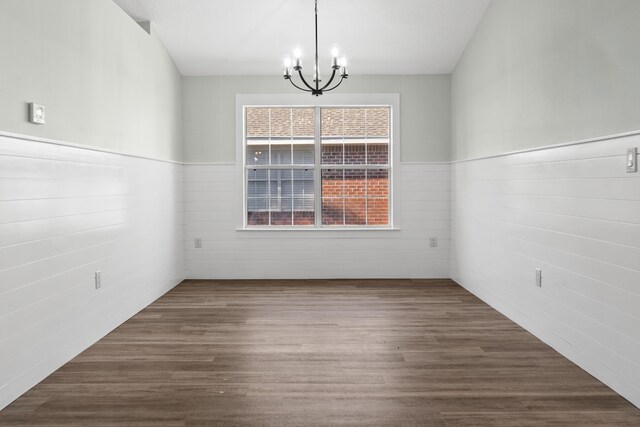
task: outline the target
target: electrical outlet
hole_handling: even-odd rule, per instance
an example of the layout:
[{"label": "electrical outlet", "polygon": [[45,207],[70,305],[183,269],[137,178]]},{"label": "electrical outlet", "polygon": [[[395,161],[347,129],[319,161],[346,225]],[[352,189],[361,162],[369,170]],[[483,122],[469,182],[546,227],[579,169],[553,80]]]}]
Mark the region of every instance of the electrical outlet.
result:
[{"label": "electrical outlet", "polygon": [[634,173],[638,171],[638,167],[637,163],[638,151],[636,147],[627,149],[626,160],[627,158],[626,165],[626,169],[627,173]]},{"label": "electrical outlet", "polygon": [[202,248],[202,239],[200,238],[195,238],[194,241],[194,247],[200,249],[198,248]]},{"label": "electrical outlet", "polygon": [[438,245],[438,238],[436,237],[429,237],[430,248],[431,247],[437,247]]},{"label": "electrical outlet", "polygon": [[95,288],[96,290],[101,288],[102,283],[101,282],[101,272],[100,270],[95,272],[95,277],[94,275],[95,281]]},{"label": "electrical outlet", "polygon": [[536,269],[535,272],[535,283],[537,287],[542,287],[542,276],[541,269]]}]

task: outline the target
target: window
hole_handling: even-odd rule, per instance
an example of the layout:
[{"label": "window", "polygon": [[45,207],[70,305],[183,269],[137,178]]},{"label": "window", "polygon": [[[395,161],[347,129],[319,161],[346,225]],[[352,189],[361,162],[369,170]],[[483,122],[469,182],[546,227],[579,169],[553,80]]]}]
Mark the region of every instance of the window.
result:
[{"label": "window", "polygon": [[390,106],[318,107],[253,106],[244,108],[245,227],[289,226],[302,227],[386,227],[390,226],[391,110]]}]

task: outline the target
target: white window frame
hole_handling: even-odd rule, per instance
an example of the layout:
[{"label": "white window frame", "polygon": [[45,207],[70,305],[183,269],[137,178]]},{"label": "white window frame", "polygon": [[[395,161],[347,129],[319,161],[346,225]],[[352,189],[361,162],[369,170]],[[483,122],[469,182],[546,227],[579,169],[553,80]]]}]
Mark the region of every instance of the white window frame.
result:
[{"label": "white window frame", "polygon": [[[399,168],[400,148],[399,128],[400,116],[399,94],[330,94],[323,97],[313,97],[304,94],[280,95],[254,94],[249,95],[237,94],[236,99],[236,163],[238,190],[238,207],[240,212],[237,230],[268,230],[272,231],[305,230],[329,230],[333,231],[368,230],[395,230],[399,228],[397,219],[398,207],[399,182],[394,176]],[[315,163],[314,167],[315,187],[315,225],[283,225],[247,226],[247,174],[250,167],[246,165],[245,111],[246,107],[333,107],[337,108],[358,107],[390,107],[390,136],[389,164],[384,166],[389,172],[389,220],[387,225],[321,225],[322,199],[321,194],[321,170],[326,169],[380,169],[380,165],[322,165],[321,160],[320,123],[320,115],[315,113]],[[295,169],[295,165],[277,165],[271,169]]]}]

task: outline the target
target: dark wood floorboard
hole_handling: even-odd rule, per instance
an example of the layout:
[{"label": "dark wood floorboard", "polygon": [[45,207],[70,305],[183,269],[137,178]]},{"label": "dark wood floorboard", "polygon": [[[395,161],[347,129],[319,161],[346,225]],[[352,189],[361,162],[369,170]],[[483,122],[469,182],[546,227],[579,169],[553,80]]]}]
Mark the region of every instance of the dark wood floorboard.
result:
[{"label": "dark wood floorboard", "polygon": [[450,280],[220,281],[189,281],[185,281],[47,378],[0,413],[0,425],[133,426],[260,425],[289,426],[328,425],[475,426],[640,426],[640,410],[566,359]]}]

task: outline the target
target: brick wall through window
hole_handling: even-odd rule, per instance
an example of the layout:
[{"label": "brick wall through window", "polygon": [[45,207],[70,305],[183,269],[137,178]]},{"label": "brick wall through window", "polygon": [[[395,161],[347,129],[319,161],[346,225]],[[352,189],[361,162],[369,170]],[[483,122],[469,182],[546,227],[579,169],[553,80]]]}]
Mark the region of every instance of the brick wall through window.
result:
[{"label": "brick wall through window", "polygon": [[[247,182],[247,226],[312,226],[316,224],[315,199],[320,198],[322,226],[389,226],[390,107],[246,107],[245,123]],[[315,136],[315,120],[319,112],[320,135]],[[320,184],[316,187],[314,170],[319,170]],[[316,143],[320,145],[320,159],[315,159]],[[289,164],[291,169],[275,169]]]}]

